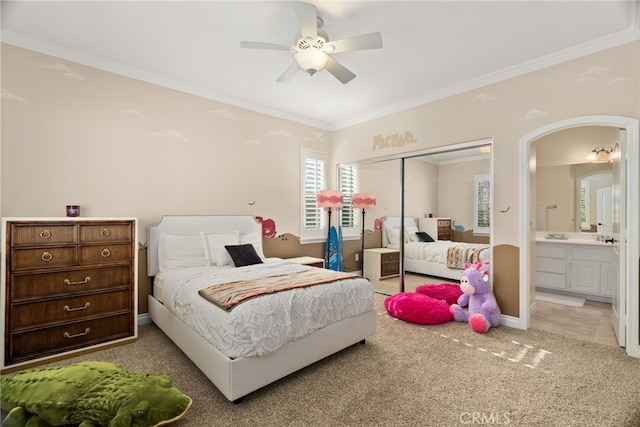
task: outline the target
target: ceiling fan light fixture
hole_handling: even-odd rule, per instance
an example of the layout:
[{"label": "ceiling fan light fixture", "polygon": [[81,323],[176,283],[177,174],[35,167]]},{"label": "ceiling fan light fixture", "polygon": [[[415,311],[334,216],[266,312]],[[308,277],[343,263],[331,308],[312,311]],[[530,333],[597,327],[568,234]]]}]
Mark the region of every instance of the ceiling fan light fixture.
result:
[{"label": "ceiling fan light fixture", "polygon": [[315,47],[312,46],[297,52],[294,57],[295,61],[301,69],[310,75],[312,75],[321,70],[325,67],[329,59],[328,55],[324,52]]}]

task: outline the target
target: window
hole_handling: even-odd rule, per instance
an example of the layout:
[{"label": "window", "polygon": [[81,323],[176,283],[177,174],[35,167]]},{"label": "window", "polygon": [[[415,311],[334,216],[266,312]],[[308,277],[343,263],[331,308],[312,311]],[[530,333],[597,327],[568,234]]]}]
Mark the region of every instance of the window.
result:
[{"label": "window", "polygon": [[590,198],[591,194],[590,187],[590,182],[587,180],[581,180],[580,184],[579,195],[579,204],[580,226],[582,230],[591,230],[590,205]]},{"label": "window", "polygon": [[317,193],[321,190],[326,189],[326,153],[307,149],[301,149],[301,162],[302,214],[300,240],[322,238],[326,236],[326,224],[327,218],[324,209],[317,207]]},{"label": "window", "polygon": [[489,235],[490,233],[491,216],[490,207],[491,203],[490,190],[491,185],[490,176],[491,175],[486,174],[482,175],[476,175],[474,178],[474,235]]},{"label": "window", "polygon": [[347,233],[347,229],[357,229],[359,224],[358,215],[356,215],[352,206],[353,195],[358,192],[358,184],[357,167],[352,165],[340,165],[338,173],[339,189],[343,194],[344,205],[342,210],[341,225],[343,229],[343,233]]}]

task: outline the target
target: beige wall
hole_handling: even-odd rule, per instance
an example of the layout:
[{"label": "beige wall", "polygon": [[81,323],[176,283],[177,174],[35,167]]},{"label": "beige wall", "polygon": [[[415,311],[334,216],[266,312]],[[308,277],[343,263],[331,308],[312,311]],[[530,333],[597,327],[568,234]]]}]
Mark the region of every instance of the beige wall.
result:
[{"label": "beige wall", "polygon": [[[512,303],[518,300],[519,272],[514,266],[518,265],[519,226],[520,178],[521,172],[519,166],[520,138],[537,129],[558,121],[580,116],[597,115],[616,115],[640,118],[640,42],[636,41],[486,86],[333,132],[331,138],[333,158],[336,163],[350,162],[467,142],[492,138],[493,171],[492,244],[500,247],[500,251],[494,250],[493,264],[494,268],[494,290],[503,313],[518,316],[518,307]],[[376,149],[373,142],[376,137],[402,134],[411,133],[416,142]],[[533,182],[532,191],[536,188]]]},{"label": "beige wall", "polygon": [[[496,243],[518,244],[519,194],[519,139],[534,130],[554,122],[578,116],[593,115],[615,115],[640,117],[639,95],[640,91],[640,42],[633,42],[517,77],[426,104],[401,112],[332,132],[333,160],[337,163],[350,162],[423,149],[427,149],[493,137],[494,211],[510,209],[506,214],[496,215],[493,230]],[[378,135],[403,134],[410,131],[417,141],[400,147],[374,149],[373,138]]]},{"label": "beige wall", "polygon": [[299,184],[300,148],[305,147],[330,152],[330,134],[326,131],[224,104],[8,45],[2,44],[2,216],[64,216],[66,204],[81,204],[81,216],[138,216],[140,223],[140,240],[146,240],[146,226],[157,221],[162,214],[251,214],[275,220],[278,232],[290,232],[299,236],[300,188]]},{"label": "beige wall", "polygon": [[[333,164],[351,162],[493,137],[493,242],[511,255],[519,240],[519,139],[525,134],[556,121],[578,116],[603,114],[640,117],[640,41],[610,49],[333,132],[322,130],[198,97],[11,46],[2,44],[1,216],[63,216],[65,204],[81,204],[83,216],[138,216],[142,230],[162,214],[253,214],[276,220],[278,233],[299,234],[299,160],[301,147],[329,151]],[[517,300],[518,277],[513,264],[518,257],[508,259],[509,266],[502,265],[493,285],[504,313],[517,315],[510,306]],[[409,133],[415,138],[395,138],[406,145],[374,149],[373,138]]]},{"label": "beige wall", "polygon": [[439,166],[439,174],[440,188],[444,191],[440,191],[438,195],[438,209],[437,216],[451,218],[458,225],[464,226],[466,230],[473,229],[474,183],[474,177],[477,175],[490,174],[490,160],[484,159],[472,161],[469,160],[454,164],[444,164]]}]

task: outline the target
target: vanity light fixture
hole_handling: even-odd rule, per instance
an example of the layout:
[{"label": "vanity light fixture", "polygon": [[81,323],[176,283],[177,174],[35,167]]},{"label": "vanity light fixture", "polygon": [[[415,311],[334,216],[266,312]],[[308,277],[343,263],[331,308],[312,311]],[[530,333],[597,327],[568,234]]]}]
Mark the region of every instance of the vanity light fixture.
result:
[{"label": "vanity light fixture", "polygon": [[589,160],[593,163],[608,163],[612,161],[611,157],[613,148],[606,149],[603,147],[595,147],[587,157],[587,160]]}]

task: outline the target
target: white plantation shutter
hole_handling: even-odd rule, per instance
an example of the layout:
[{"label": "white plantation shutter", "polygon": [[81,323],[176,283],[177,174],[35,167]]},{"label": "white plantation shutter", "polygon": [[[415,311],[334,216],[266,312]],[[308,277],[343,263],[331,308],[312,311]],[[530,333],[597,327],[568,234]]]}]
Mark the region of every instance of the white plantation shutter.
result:
[{"label": "white plantation shutter", "polygon": [[486,235],[490,234],[491,216],[490,208],[491,202],[490,192],[491,186],[490,175],[487,174],[483,175],[476,175],[474,178],[474,234]]},{"label": "white plantation shutter", "polygon": [[344,165],[339,167],[339,188],[343,195],[344,204],[343,204],[341,224],[343,229],[350,228],[356,228],[359,224],[359,217],[352,207],[353,195],[358,192],[358,185],[357,166],[346,166]]},{"label": "white plantation shutter", "polygon": [[301,175],[302,199],[302,204],[301,239],[323,237],[324,233],[326,218],[324,210],[317,207],[317,195],[320,190],[326,189],[326,153],[305,149],[301,149],[301,165],[302,171]]},{"label": "white plantation shutter", "polygon": [[591,228],[590,209],[589,210],[590,202],[590,197],[591,193],[590,188],[590,181],[582,180],[580,187],[579,206],[579,210],[581,229],[585,229],[589,230]]}]

